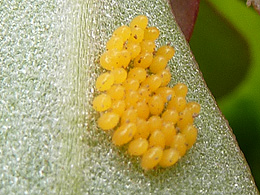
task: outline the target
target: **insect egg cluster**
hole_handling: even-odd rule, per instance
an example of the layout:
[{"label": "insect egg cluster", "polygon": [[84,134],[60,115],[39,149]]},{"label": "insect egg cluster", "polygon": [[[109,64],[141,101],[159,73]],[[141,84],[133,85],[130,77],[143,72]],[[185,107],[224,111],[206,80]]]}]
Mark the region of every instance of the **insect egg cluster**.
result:
[{"label": "insect egg cluster", "polygon": [[96,81],[96,89],[101,93],[93,99],[93,107],[96,111],[100,112],[100,116],[97,122],[98,126],[104,131],[113,130],[112,142],[119,147],[128,143],[128,154],[141,157],[141,167],[146,170],[152,169],[157,166],[166,167],[174,165],[186,152],[195,143],[197,136],[197,129],[193,124],[195,117],[200,113],[200,105],[195,102],[187,102],[186,97],[188,90],[187,86],[181,82],[172,87],[167,86],[171,79],[171,73],[167,65],[168,61],[173,57],[175,50],[169,45],[162,46],[156,51],[155,41],[159,36],[159,30],[155,27],[148,27],[148,18],[143,15],[139,15],[132,20],[129,26],[122,26],[116,29],[106,45],[106,51],[100,56],[100,65],[106,71],[99,76]]}]

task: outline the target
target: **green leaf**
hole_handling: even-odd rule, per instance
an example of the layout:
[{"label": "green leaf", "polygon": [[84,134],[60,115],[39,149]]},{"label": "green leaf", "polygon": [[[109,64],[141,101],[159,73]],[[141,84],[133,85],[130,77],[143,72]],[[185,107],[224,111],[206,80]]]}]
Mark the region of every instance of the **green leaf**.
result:
[{"label": "green leaf", "polygon": [[251,169],[257,185],[260,186],[260,123],[259,119],[260,115],[260,94],[258,89],[260,82],[259,73],[260,75],[260,55],[259,57],[260,48],[259,44],[260,40],[260,16],[252,9],[246,7],[245,2],[233,0],[229,1],[222,0],[217,3],[214,1],[201,1],[200,6],[200,12],[191,42],[190,42],[192,50],[199,64],[204,77],[210,89],[215,96],[223,113],[228,120],[237,138],[239,145],[244,153]]},{"label": "green leaf", "polygon": [[[0,14],[3,26],[1,33],[1,60],[2,66],[1,77],[2,83],[1,92],[1,131],[0,190],[1,194],[130,194],[258,194],[258,192],[247,164],[226,121],[221,114],[215,102],[202,77],[188,44],[174,20],[168,3],[163,0],[141,1],[73,1],[42,1],[38,0],[31,2],[30,6],[23,2],[1,2]],[[143,172],[136,158],[130,158],[123,149],[113,146],[109,135],[97,128],[95,121],[97,116],[90,105],[94,94],[94,82],[101,70],[98,63],[99,56],[105,49],[104,45],[114,29],[120,25],[129,23],[132,18],[140,13],[148,16],[150,20],[149,24],[157,26],[161,32],[158,45],[170,43],[176,48],[175,57],[170,62],[170,67],[173,74],[171,85],[179,81],[187,83],[189,88],[188,101],[197,101],[202,105],[201,114],[196,121],[199,132],[197,143],[174,167],[167,169],[158,169],[148,172]]]}]

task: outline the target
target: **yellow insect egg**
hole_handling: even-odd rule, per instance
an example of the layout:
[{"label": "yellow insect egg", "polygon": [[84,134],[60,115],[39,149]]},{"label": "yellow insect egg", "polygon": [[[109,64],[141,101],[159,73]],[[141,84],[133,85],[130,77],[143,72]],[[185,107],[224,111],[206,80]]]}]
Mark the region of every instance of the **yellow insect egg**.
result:
[{"label": "yellow insect egg", "polygon": [[128,149],[128,152],[130,155],[137,156],[143,155],[147,150],[148,148],[148,142],[147,140],[142,138],[137,138],[139,139],[136,139],[130,142]]},{"label": "yellow insect egg", "polygon": [[167,64],[167,60],[164,56],[160,55],[156,55],[153,59],[153,60],[149,68],[151,69],[149,70],[153,73],[158,73],[163,70],[164,70]]},{"label": "yellow insect egg", "polygon": [[176,96],[186,97],[188,90],[188,89],[187,85],[186,85],[182,83],[177,83],[173,88],[173,89],[175,92]]},{"label": "yellow insect egg", "polygon": [[141,138],[147,139],[150,134],[148,123],[147,121],[141,118],[137,118],[136,123],[137,131],[134,137],[134,139]]},{"label": "yellow insect egg", "polygon": [[175,97],[175,93],[173,89],[169,87],[162,87],[158,88],[155,92],[156,94],[161,96],[163,99],[164,103],[168,102],[169,101],[173,98]]},{"label": "yellow insect egg", "polygon": [[140,97],[138,92],[133,90],[128,90],[126,91],[125,100],[126,106],[127,108],[132,107],[136,107],[138,100],[139,102]]},{"label": "yellow insect egg", "polygon": [[113,112],[108,112],[103,114],[102,114],[100,118],[98,120],[98,125],[101,129],[105,130],[109,130],[113,128],[118,124],[119,120],[119,115]]},{"label": "yellow insect egg", "polygon": [[123,48],[124,42],[122,38],[117,36],[112,36],[108,41],[106,45],[106,48],[107,50],[118,49],[116,50],[121,51]]},{"label": "yellow insect egg", "polygon": [[157,75],[160,76],[162,81],[161,86],[167,86],[169,83],[171,79],[171,73],[169,69],[170,68],[165,68],[167,69],[164,69],[158,72]]},{"label": "yellow insect egg", "polygon": [[195,142],[196,142],[197,136],[197,132],[198,132],[197,128],[193,125],[189,124],[191,125],[186,126],[182,131],[181,129],[181,133],[185,136],[187,144],[188,149],[190,149]]},{"label": "yellow insect egg", "polygon": [[124,100],[116,100],[112,102],[112,106],[111,107],[113,112],[119,115],[120,116],[122,115],[126,108],[126,105]]},{"label": "yellow insect egg", "polygon": [[151,114],[153,115],[157,115],[161,114],[164,108],[164,103],[162,97],[158,95],[153,95],[155,96],[152,96],[148,102],[149,109]]},{"label": "yellow insect egg", "polygon": [[140,84],[139,83],[137,79],[131,78],[127,78],[123,83],[122,85],[124,86],[126,90],[134,90],[134,91],[138,90]]},{"label": "yellow insect egg", "polygon": [[190,111],[194,116],[194,114],[197,115],[199,114],[201,106],[199,106],[201,105],[196,102],[190,102],[186,104],[186,108],[190,110]]},{"label": "yellow insect egg", "polygon": [[177,97],[172,98],[169,102],[167,106],[167,109],[171,109],[174,108],[179,112],[181,112],[186,106],[186,101],[185,97],[179,96],[175,96]]},{"label": "yellow insect egg", "polygon": [[155,46],[156,48],[154,41],[147,40],[143,40],[140,45],[141,45],[141,52],[146,52],[153,53],[155,50]]},{"label": "yellow insect egg", "polygon": [[147,104],[150,99],[152,95],[151,89],[150,91],[148,88],[144,87],[140,87],[138,90],[138,92],[140,96],[140,100],[145,101]]},{"label": "yellow insect egg", "polygon": [[110,108],[111,106],[111,97],[109,95],[105,94],[101,94],[97,96],[96,96],[93,101],[93,108],[97,111],[101,112],[106,110]]},{"label": "yellow insect egg", "polygon": [[125,144],[132,140],[135,134],[137,129],[135,123],[126,123],[122,125],[114,132],[112,139],[112,142],[116,145],[120,146]]},{"label": "yellow insect egg", "polygon": [[158,38],[160,33],[159,30],[155,27],[147,27],[144,31],[144,40],[149,40],[154,41]]},{"label": "yellow insect egg", "polygon": [[177,149],[179,151],[180,157],[184,156],[187,150],[187,146],[186,139],[184,135],[180,133],[178,133],[173,139],[171,145],[169,145],[173,148]]},{"label": "yellow insect egg", "polygon": [[114,75],[107,72],[106,73],[102,73],[97,79],[96,82],[96,86],[97,90],[102,91],[104,91],[110,89],[111,87],[114,83]]},{"label": "yellow insect egg", "polygon": [[119,27],[113,32],[113,36],[121,37],[121,38],[124,42],[128,40],[131,34],[131,28],[125,25]]},{"label": "yellow insect egg", "polygon": [[162,157],[159,163],[160,166],[164,168],[169,167],[173,165],[178,161],[180,157],[179,153],[176,149],[172,148],[170,148],[165,150],[164,149]]},{"label": "yellow insect egg", "polygon": [[194,119],[192,116],[193,113],[190,110],[186,108],[181,112],[179,114],[179,121],[177,122],[177,126],[181,129],[183,129],[188,125],[193,123]]},{"label": "yellow insect egg", "polygon": [[135,17],[135,19],[134,17],[130,23],[130,27],[139,27],[143,29],[144,29],[146,28],[148,23],[148,19],[147,16],[143,15],[139,15]]},{"label": "yellow insect egg", "polygon": [[120,67],[118,65],[119,52],[116,50],[110,50],[105,52],[101,55],[100,59],[100,63],[101,67],[102,67],[107,70],[114,70],[112,69]]},{"label": "yellow insect egg", "polygon": [[111,100],[119,100],[124,98],[125,94],[125,88],[123,86],[119,85],[113,85],[108,91],[107,89],[107,94],[111,96],[110,97],[113,99]]},{"label": "yellow insect egg", "polygon": [[145,101],[140,101],[136,103],[135,108],[137,110],[137,114],[139,118],[148,119],[150,112],[149,107]]},{"label": "yellow insect egg", "polygon": [[161,55],[165,57],[168,61],[173,57],[175,52],[174,48],[168,45],[163,45],[165,46],[161,46],[157,51],[156,55]]},{"label": "yellow insect egg", "polygon": [[161,117],[164,123],[165,122],[170,122],[174,124],[176,124],[179,119],[179,117],[178,113],[176,109],[172,108],[173,109],[166,109],[163,113]]},{"label": "yellow insect egg", "polygon": [[133,78],[138,80],[139,82],[140,83],[144,81],[146,79],[147,73],[145,69],[140,67],[135,67],[131,69],[130,70],[128,74],[128,78]]},{"label": "yellow insect egg", "polygon": [[161,160],[163,153],[163,149],[160,147],[153,147],[149,149],[143,154],[141,162],[141,166],[144,170],[148,170],[154,168]]},{"label": "yellow insect egg", "polygon": [[113,70],[112,69],[111,74],[114,75],[114,84],[120,84],[124,82],[126,80],[127,76],[127,71],[123,68],[117,68]]},{"label": "yellow insect egg", "polygon": [[131,60],[131,54],[128,50],[124,49],[123,50],[119,52],[118,57],[118,66],[123,68],[127,68]]},{"label": "yellow insect egg", "polygon": [[131,108],[127,108],[129,109],[126,109],[123,113],[121,117],[121,124],[128,123],[136,123],[137,117],[137,113],[136,109]]},{"label": "yellow insect egg", "polygon": [[141,43],[143,39],[144,35],[144,30],[142,28],[138,27],[135,27],[131,28],[131,34],[129,40],[131,42],[137,43]]},{"label": "yellow insect egg", "polygon": [[156,147],[154,146],[161,147],[163,149],[164,149],[166,141],[165,136],[162,132],[163,131],[157,130],[156,130],[153,132],[152,133],[149,139],[149,147]]},{"label": "yellow insect egg", "polygon": [[148,126],[151,133],[156,130],[157,130],[161,129],[162,125],[162,121],[161,117],[154,115],[156,116],[151,116],[148,120]]},{"label": "yellow insect egg", "polygon": [[131,56],[131,59],[133,59],[137,57],[141,52],[141,48],[140,43],[130,42],[128,42],[126,46],[126,49],[130,52]]},{"label": "yellow insect egg", "polygon": [[170,146],[171,145],[173,140],[176,135],[177,131],[173,123],[169,122],[165,122],[162,124],[161,131],[164,134],[165,138],[165,144],[166,146]]},{"label": "yellow insect egg", "polygon": [[140,53],[134,60],[134,64],[132,64],[136,67],[148,68],[152,62],[153,58],[153,54],[148,52],[143,52],[145,53]]},{"label": "yellow insect egg", "polygon": [[149,76],[142,82],[141,86],[143,87],[147,87],[152,92],[156,91],[160,86],[162,81],[160,77],[158,75],[154,74]]}]

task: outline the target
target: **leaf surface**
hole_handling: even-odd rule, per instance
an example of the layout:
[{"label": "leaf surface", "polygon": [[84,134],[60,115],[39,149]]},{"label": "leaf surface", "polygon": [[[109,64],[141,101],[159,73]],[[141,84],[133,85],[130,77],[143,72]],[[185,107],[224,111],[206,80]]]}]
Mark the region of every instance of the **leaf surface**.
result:
[{"label": "leaf surface", "polygon": [[[258,194],[257,190],[247,164],[226,121],[221,114],[215,102],[202,77],[188,44],[176,23],[173,17],[168,3],[163,0],[141,1],[91,1],[42,1],[38,0],[31,2],[33,6],[29,6],[24,2],[16,3],[2,2],[1,16],[5,30],[0,33],[5,37],[0,44],[5,46],[1,50],[2,61],[1,114],[1,156],[0,164],[1,194],[85,194],[150,194]],[[131,158],[126,154],[124,149],[113,146],[109,135],[96,127],[97,114],[92,109],[91,102],[95,94],[94,83],[101,70],[98,63],[99,56],[105,50],[105,43],[115,28],[123,24],[127,24],[133,17],[140,14],[146,14],[150,20],[149,25],[157,26],[161,33],[157,46],[170,43],[176,48],[176,54],[169,64],[173,74],[171,85],[181,81],[189,86],[188,101],[197,101],[202,105],[201,114],[196,121],[199,132],[197,143],[179,162],[176,166],[168,169],[158,169],[148,172],[143,172],[136,158]]]}]

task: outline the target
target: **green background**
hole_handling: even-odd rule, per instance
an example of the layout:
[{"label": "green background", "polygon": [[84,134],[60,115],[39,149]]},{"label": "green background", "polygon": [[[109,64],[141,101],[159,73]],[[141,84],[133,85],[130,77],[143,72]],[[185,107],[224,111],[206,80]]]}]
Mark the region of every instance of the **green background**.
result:
[{"label": "green background", "polygon": [[215,97],[218,104],[221,110],[228,121],[248,162],[257,185],[260,186],[260,108],[259,88],[260,80],[260,17],[254,9],[246,7],[245,1],[234,0],[228,1],[223,0],[215,2],[212,0],[202,0],[200,3],[200,8],[198,17],[190,43],[191,49],[199,65],[208,86]]}]

